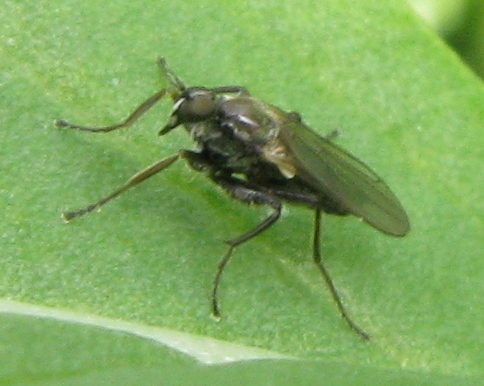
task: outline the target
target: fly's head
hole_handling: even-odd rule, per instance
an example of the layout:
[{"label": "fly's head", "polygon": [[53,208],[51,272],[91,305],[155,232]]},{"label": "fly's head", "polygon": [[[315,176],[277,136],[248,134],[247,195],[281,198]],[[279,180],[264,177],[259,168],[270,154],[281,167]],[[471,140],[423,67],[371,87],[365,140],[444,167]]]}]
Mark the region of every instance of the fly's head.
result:
[{"label": "fly's head", "polygon": [[161,130],[159,134],[162,135],[167,133],[176,127],[181,124],[203,122],[213,117],[217,110],[217,99],[216,95],[212,90],[202,87],[191,87],[184,90],[174,97],[174,103],[172,112],[169,121],[165,127]]}]

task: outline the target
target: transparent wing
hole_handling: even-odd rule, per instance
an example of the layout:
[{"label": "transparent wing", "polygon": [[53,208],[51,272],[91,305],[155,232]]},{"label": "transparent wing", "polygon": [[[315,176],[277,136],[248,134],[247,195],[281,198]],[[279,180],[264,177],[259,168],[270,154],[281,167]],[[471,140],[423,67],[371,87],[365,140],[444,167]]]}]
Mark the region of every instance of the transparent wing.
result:
[{"label": "transparent wing", "polygon": [[[330,141],[318,135],[301,122],[289,118],[278,119],[280,128],[278,137],[286,148],[296,167],[296,174],[312,187],[333,199],[351,213],[365,221],[377,229],[388,234],[399,236],[405,235],[409,229],[409,222],[406,212],[399,201],[390,189],[375,172],[355,157]],[[277,116],[283,118],[280,111]]]}]

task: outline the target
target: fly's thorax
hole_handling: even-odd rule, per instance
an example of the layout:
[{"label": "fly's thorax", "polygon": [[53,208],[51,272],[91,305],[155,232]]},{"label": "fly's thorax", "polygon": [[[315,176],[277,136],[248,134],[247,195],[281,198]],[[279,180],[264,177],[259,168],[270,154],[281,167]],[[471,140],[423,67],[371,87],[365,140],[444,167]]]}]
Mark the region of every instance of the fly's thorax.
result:
[{"label": "fly's thorax", "polygon": [[217,112],[217,117],[222,127],[231,132],[234,137],[250,146],[261,147],[277,135],[278,127],[265,110],[265,104],[258,100],[247,96],[237,96],[239,97],[228,98],[222,101],[219,106]]},{"label": "fly's thorax", "polygon": [[[196,122],[186,122],[185,125],[192,137],[198,144],[200,149],[217,167],[231,172],[242,173],[249,175],[259,174],[260,170],[271,170],[275,167],[274,171],[280,173],[279,179],[292,179],[296,174],[296,169],[292,158],[284,144],[278,137],[282,122],[289,119],[294,119],[291,115],[251,97],[243,96],[230,97],[224,95],[216,99],[216,109],[213,115],[204,120]],[[263,166],[270,163],[271,167]]]}]

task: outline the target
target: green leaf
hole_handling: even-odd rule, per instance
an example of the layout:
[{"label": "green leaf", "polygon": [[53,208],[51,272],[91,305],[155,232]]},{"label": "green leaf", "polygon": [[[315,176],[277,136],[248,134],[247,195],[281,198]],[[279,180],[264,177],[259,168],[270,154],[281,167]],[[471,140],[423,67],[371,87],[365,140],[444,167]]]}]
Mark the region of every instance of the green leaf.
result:
[{"label": "green leaf", "polygon": [[[483,251],[484,209],[482,187],[484,95],[482,84],[402,1],[233,1],[222,4],[211,1],[74,2],[67,0],[57,4],[41,0],[34,5],[22,0],[4,2],[1,13],[0,78],[1,203],[5,214],[0,226],[0,315],[0,380],[14,384],[116,384],[317,384],[471,384],[482,378],[484,357]],[[350,313],[372,336],[372,342],[364,342],[343,323],[311,260],[312,213],[305,208],[289,206],[279,224],[237,250],[220,284],[223,319],[217,323],[210,318],[209,294],[217,263],[226,250],[222,241],[245,232],[263,219],[267,210],[236,202],[180,162],[93,214],[64,225],[60,212],[84,206],[107,194],[140,169],[183,148],[194,147],[186,133],[179,129],[161,138],[155,135],[169,116],[170,102],[160,104],[129,130],[97,135],[53,128],[53,120],[61,117],[80,124],[99,125],[117,122],[164,84],[154,60],[163,54],[175,72],[191,85],[245,85],[255,96],[289,111],[297,111],[322,136],[336,128],[342,133],[337,142],[370,165],[391,186],[409,213],[413,230],[404,239],[389,238],[353,218],[324,217],[324,259]],[[166,335],[188,342],[184,349],[166,342]],[[208,358],[232,358],[232,362],[204,360],[195,353],[209,352]],[[149,327],[160,339],[139,332]]]}]

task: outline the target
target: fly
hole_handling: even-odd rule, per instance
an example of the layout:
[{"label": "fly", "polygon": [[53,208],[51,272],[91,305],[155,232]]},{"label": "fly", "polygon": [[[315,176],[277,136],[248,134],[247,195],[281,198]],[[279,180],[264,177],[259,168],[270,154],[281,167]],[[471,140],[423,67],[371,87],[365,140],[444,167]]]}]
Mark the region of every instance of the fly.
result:
[{"label": "fly", "polygon": [[279,219],[283,202],[302,204],[314,210],[313,259],[343,318],[352,330],[367,340],[371,336],[350,317],[321,258],[320,245],[320,229],[322,212],[340,216],[352,214],[384,233],[394,236],[405,236],[410,229],[408,217],[400,202],[380,177],[361,161],[331,141],[330,137],[321,137],[309,128],[298,113],[283,111],[277,107],[252,97],[244,87],[236,86],[208,87],[188,87],[168,68],[164,58],[159,58],[159,64],[170,86],[156,93],[144,102],[123,122],[105,127],[87,127],[69,123],[63,120],[56,120],[56,126],[92,132],[107,132],[131,126],[156,103],[168,95],[173,101],[173,109],[166,125],[160,130],[159,135],[164,135],[182,124],[197,144],[197,150],[182,150],[138,172],[123,185],[98,201],[79,210],[63,214],[64,221],[68,221],[97,209],[123,192],[165,169],[182,158],[195,170],[203,173],[235,199],[242,202],[268,206],[273,212],[262,222],[244,234],[226,241],[228,248],[218,266],[214,280],[211,294],[212,312],[215,317],[220,318],[218,294],[222,274],[236,247],[250,240],[267,229]]}]

